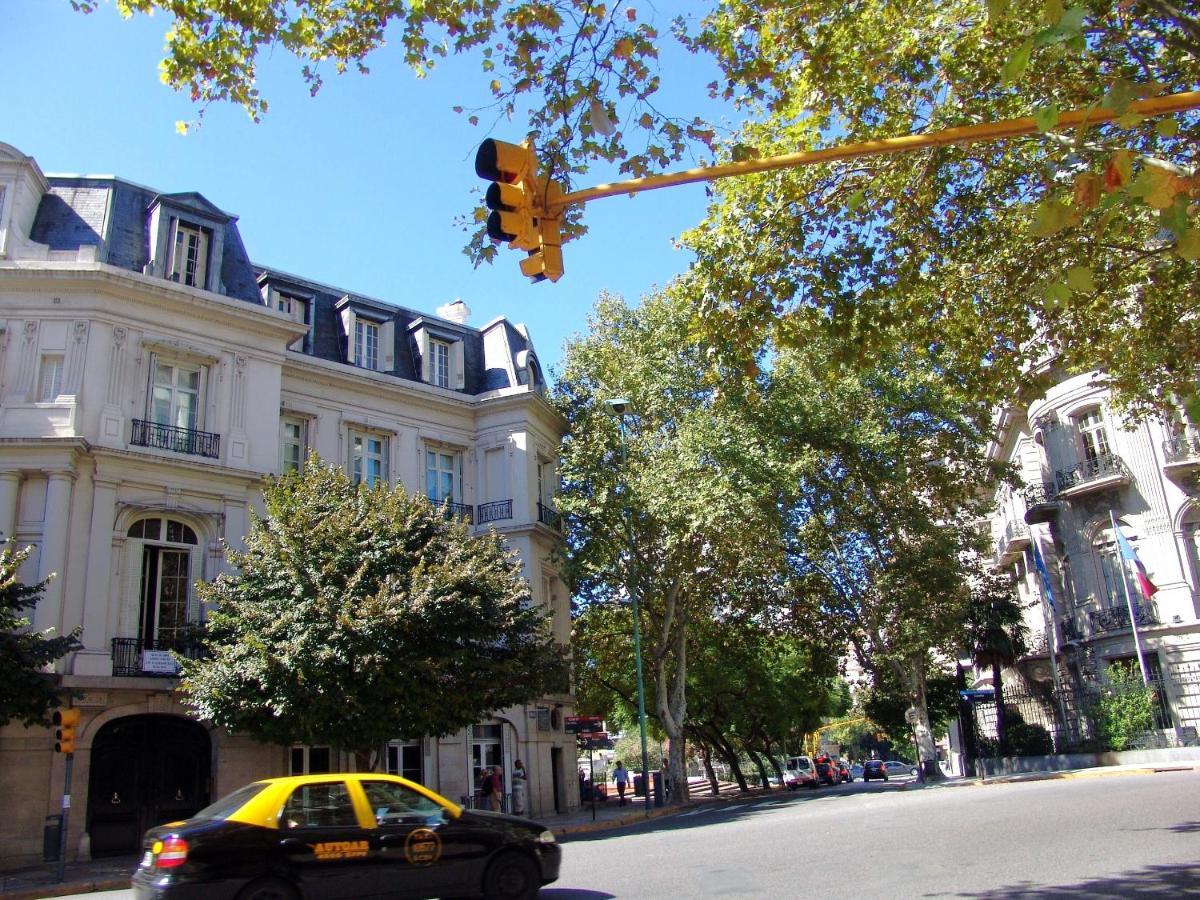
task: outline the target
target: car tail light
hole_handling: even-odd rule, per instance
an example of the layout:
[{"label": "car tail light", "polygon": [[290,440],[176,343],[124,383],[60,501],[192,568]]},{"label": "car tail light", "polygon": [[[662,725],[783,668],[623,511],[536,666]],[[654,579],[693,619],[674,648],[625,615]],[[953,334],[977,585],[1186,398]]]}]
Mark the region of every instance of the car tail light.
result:
[{"label": "car tail light", "polygon": [[156,858],[155,863],[157,868],[168,868],[180,866],[186,863],[188,854],[188,843],[181,837],[171,836],[156,844],[153,850]]}]

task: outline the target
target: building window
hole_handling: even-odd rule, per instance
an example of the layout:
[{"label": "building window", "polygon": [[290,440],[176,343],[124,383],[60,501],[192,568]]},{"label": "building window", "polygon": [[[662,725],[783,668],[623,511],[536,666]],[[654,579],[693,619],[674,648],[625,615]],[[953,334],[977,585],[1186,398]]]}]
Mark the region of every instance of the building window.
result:
[{"label": "building window", "polygon": [[64,365],[64,356],[60,354],[42,355],[40,366],[38,388],[38,398],[40,402],[51,402],[62,393]]},{"label": "building window", "polygon": [[290,759],[290,775],[325,774],[332,771],[331,760],[332,756],[330,747],[324,746],[295,746],[291,748]]},{"label": "building window", "polygon": [[351,477],[354,484],[365,484],[369,487],[374,487],[378,483],[387,481],[387,441],[384,437],[370,433],[350,431],[351,456],[350,465]]},{"label": "building window", "polygon": [[191,430],[199,429],[201,390],[201,368],[197,366],[177,365],[155,359],[152,366],[152,383],[149,418],[152,423]]},{"label": "building window", "polygon": [[311,307],[308,299],[278,292],[274,294],[276,310],[288,316],[292,321],[309,327],[309,332],[291,344],[289,348],[305,352],[310,352],[311,320]]},{"label": "building window", "polygon": [[281,472],[301,471],[303,465],[306,451],[306,421],[296,417],[283,417],[280,424],[281,454]]},{"label": "building window", "polygon": [[1099,409],[1095,409],[1082,414],[1076,418],[1076,426],[1085,460],[1089,462],[1094,462],[1112,455],[1104,421]]},{"label": "building window", "polygon": [[[1093,542],[1093,551],[1100,575],[1100,593],[1103,600],[1102,606],[1108,608],[1126,608],[1124,579],[1125,571],[1111,528],[1104,528],[1097,535]],[[1130,532],[1126,530],[1127,537]]]},{"label": "building window", "polygon": [[400,776],[418,783],[423,783],[423,755],[421,741],[395,741],[388,744],[386,748],[386,769],[387,773]]},{"label": "building window", "polygon": [[451,375],[450,362],[450,345],[444,341],[432,340],[430,344],[430,351],[431,355],[430,366],[431,383],[440,387],[449,388]]},{"label": "building window", "polygon": [[181,221],[177,222],[170,271],[172,280],[190,286],[202,288],[207,287],[207,270],[210,239],[208,230]]},{"label": "building window", "polygon": [[[478,788],[482,781],[482,776],[486,769],[502,764],[502,748],[501,725],[497,724],[472,725],[471,748],[471,759],[473,784]],[[509,789],[506,784],[505,793]]]},{"label": "building window", "polygon": [[183,644],[198,621],[191,603],[192,559],[199,540],[190,526],[173,519],[150,518],[138,521],[128,530],[128,537],[143,541],[140,586],[139,638],[143,647],[155,649],[172,649]]},{"label": "building window", "polygon": [[379,325],[356,317],[355,324],[354,349],[354,365],[373,370],[378,370]]},{"label": "building window", "polygon": [[441,450],[426,450],[426,487],[428,499],[438,505],[448,500],[452,503],[460,502],[461,494],[461,456],[457,453]]}]

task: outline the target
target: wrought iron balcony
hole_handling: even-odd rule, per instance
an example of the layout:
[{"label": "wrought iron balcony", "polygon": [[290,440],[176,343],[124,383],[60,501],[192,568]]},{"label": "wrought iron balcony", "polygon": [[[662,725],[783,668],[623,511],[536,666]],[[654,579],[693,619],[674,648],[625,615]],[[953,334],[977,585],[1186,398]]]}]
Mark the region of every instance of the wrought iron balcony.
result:
[{"label": "wrought iron balcony", "polygon": [[512,519],[512,499],[501,501],[497,501],[481,504],[477,507],[476,524],[481,525],[500,520]]},{"label": "wrought iron balcony", "polygon": [[1078,642],[1081,638],[1078,625],[1073,615],[1069,615],[1060,621],[1060,631],[1063,642]]},{"label": "wrought iron balcony", "polygon": [[139,638],[112,638],[113,676],[177,677],[179,669],[170,652],[189,658],[201,658],[203,649],[199,636],[195,635],[175,640],[150,640]]},{"label": "wrought iron balcony", "polygon": [[562,527],[562,521],[561,514],[551,507],[539,501],[537,507],[538,521],[543,524],[557,531],[561,531]]},{"label": "wrought iron balcony", "polygon": [[445,500],[440,505],[444,516],[447,518],[457,517],[464,518],[468,524],[474,524],[474,509],[471,505]]},{"label": "wrought iron balcony", "polygon": [[1080,463],[1070,468],[1058,470],[1056,474],[1056,483],[1060,497],[1078,495],[1130,483],[1131,476],[1122,459],[1114,454],[1105,454]]},{"label": "wrought iron balcony", "polygon": [[1164,472],[1169,476],[1177,478],[1190,475],[1200,468],[1200,434],[1178,434],[1163,442],[1164,464]]},{"label": "wrought iron balcony", "polygon": [[[1130,617],[1128,608],[1124,605],[1116,605],[1110,608],[1089,612],[1089,620],[1092,633],[1097,634],[1128,630],[1130,629]],[[1157,625],[1160,624],[1154,604],[1148,602],[1136,602],[1134,606],[1138,627]]]},{"label": "wrought iron balcony", "polygon": [[997,539],[995,561],[998,568],[1016,561],[1030,544],[1030,535],[1027,525],[1009,520],[1004,531]]},{"label": "wrought iron balcony", "polygon": [[168,450],[174,452],[213,458],[219,458],[220,438],[218,434],[156,423],[144,420],[134,419],[132,423],[131,445]]},{"label": "wrought iron balcony", "polygon": [[1029,524],[1035,524],[1050,521],[1057,515],[1060,505],[1057,500],[1057,487],[1051,483],[1036,483],[1026,486],[1021,493],[1026,505],[1025,522]]}]

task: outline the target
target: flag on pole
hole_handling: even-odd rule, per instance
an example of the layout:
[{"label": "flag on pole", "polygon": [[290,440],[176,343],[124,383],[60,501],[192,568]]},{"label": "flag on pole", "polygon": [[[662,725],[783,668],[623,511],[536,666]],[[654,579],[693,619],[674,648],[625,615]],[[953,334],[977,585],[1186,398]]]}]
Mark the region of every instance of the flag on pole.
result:
[{"label": "flag on pole", "polygon": [[1056,606],[1049,575],[1040,552],[1038,542],[1035,538],[1032,542],[1032,547],[1035,566],[1039,574],[1048,605],[1052,614],[1056,614]]},{"label": "flag on pole", "polygon": [[1119,526],[1114,523],[1114,532],[1120,555],[1124,561],[1132,563],[1135,575],[1144,598],[1149,599],[1159,590],[1149,578],[1145,567],[1136,553],[1123,534]]}]

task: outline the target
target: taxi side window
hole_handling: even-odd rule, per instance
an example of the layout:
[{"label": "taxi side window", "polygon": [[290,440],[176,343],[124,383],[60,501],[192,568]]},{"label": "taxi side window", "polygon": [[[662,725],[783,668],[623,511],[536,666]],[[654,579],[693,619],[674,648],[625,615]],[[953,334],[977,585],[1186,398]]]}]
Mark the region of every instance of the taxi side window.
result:
[{"label": "taxi side window", "polygon": [[419,793],[403,785],[385,781],[363,781],[362,786],[376,818],[376,822],[381,825],[400,824],[435,824],[443,820],[445,811],[439,804]]},{"label": "taxi side window", "polygon": [[288,829],[303,828],[321,828],[355,826],[359,824],[345,782],[302,785],[296,788],[285,803],[280,815],[281,826]]}]

